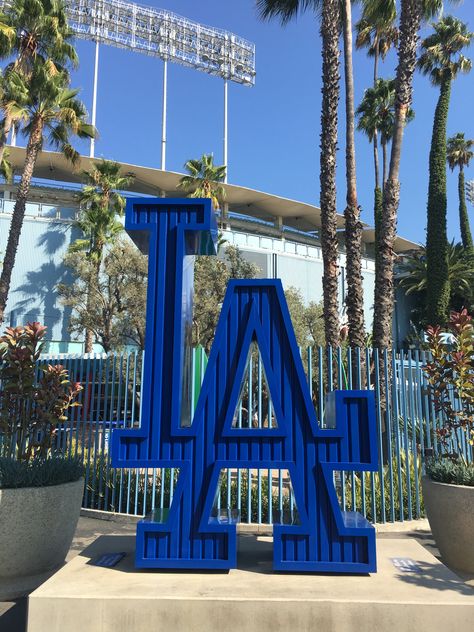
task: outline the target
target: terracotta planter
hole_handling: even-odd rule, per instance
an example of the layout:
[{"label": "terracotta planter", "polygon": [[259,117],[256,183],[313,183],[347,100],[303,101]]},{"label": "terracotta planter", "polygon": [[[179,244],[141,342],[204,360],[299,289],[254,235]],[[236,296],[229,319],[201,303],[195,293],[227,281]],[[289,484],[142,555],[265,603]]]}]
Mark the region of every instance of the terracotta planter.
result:
[{"label": "terracotta planter", "polygon": [[12,593],[25,593],[39,583],[33,579],[59,567],[64,561],[71,544],[78,520],[82,501],[84,482],[82,478],[75,482],[52,486],[14,489],[0,489],[0,587],[9,593],[8,598],[12,597]]},{"label": "terracotta planter", "polygon": [[422,484],[424,503],[427,515],[433,535],[444,562],[453,569],[457,569],[469,573],[474,573],[474,487],[441,483],[433,481],[427,477],[423,477]]}]

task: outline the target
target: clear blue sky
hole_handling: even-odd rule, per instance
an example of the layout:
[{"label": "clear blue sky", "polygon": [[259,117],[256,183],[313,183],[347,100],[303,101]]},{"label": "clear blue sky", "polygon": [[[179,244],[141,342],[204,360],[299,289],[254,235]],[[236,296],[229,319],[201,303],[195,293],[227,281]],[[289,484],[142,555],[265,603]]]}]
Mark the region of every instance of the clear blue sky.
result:
[{"label": "clear blue sky", "polygon": [[[156,5],[210,25],[230,30],[256,43],[257,73],[254,89],[231,84],[229,90],[229,182],[319,205],[319,151],[321,72],[320,41],[318,23],[310,12],[283,29],[277,22],[263,23],[257,19],[254,0],[223,1],[219,0],[144,0],[142,4]],[[161,60],[109,47],[101,46],[97,125],[101,134],[96,146],[96,155],[148,166],[160,167],[162,66]],[[173,64],[169,68],[169,99],[167,168],[181,172],[184,161],[212,151],[218,164],[222,162],[223,82],[218,78]],[[415,120],[406,130],[401,169],[401,201],[398,230],[402,236],[421,242],[425,237],[428,158],[434,110],[438,93],[428,80],[416,73],[414,96]],[[458,78],[453,87],[448,127],[448,135],[461,131],[474,139],[474,70],[469,75]],[[357,134],[358,193],[365,221],[372,223],[373,189],[372,149],[366,138]],[[82,88],[82,98],[91,110],[94,45],[80,40],[78,44],[81,65],[74,78],[75,84]],[[355,53],[355,87],[357,104],[372,80],[372,62],[362,50]],[[458,219],[457,176],[448,173],[448,230],[450,238],[459,236]],[[345,202],[343,99],[341,94],[340,115],[340,145],[338,167],[338,208],[342,212]],[[446,8],[474,27],[473,0],[466,0],[462,6]],[[381,69],[382,76],[392,76],[397,57],[390,55]],[[467,173],[467,178],[474,178],[474,161]],[[470,205],[469,210],[474,229],[474,208]],[[474,57],[474,46],[469,53]]]}]

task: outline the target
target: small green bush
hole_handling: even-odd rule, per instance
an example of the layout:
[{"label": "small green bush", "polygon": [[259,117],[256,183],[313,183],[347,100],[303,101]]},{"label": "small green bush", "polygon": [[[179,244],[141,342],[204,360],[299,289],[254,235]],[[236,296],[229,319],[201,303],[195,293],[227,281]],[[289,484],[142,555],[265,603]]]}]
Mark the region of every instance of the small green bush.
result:
[{"label": "small green bush", "polygon": [[61,456],[54,456],[47,458],[36,458],[29,461],[19,461],[15,459],[4,457],[0,458],[0,489],[53,486],[79,480],[84,474],[84,467],[81,461],[75,457],[68,458]]},{"label": "small green bush", "polygon": [[429,478],[436,482],[458,485],[474,486],[474,463],[465,464],[463,461],[456,461],[446,458],[430,460],[426,465],[426,471]]}]

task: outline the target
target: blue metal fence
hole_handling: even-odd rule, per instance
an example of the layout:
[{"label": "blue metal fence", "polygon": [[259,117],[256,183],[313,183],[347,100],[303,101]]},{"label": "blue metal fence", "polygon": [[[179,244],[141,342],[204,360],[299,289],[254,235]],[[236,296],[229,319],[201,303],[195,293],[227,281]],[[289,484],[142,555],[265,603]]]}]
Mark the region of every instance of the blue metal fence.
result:
[{"label": "blue metal fence", "polygon": [[[378,472],[339,472],[335,474],[335,483],[342,508],[359,511],[373,522],[391,522],[415,519],[423,516],[423,502],[420,482],[425,455],[437,451],[436,429],[439,423],[422,368],[426,360],[425,352],[412,351],[378,354],[369,349],[327,349],[312,347],[301,352],[315,407],[322,426],[332,423],[325,415],[324,405],[327,388],[372,388],[377,394],[377,423],[380,460]],[[173,469],[140,469],[116,470],[110,467],[109,443],[111,431],[118,427],[139,427],[142,353],[130,352],[121,354],[81,356],[52,356],[42,360],[65,365],[72,379],[82,382],[84,388],[79,397],[81,406],[70,410],[68,421],[58,429],[57,448],[67,454],[80,456],[84,461],[86,473],[83,507],[142,516],[156,509],[167,510],[180,471]],[[288,471],[229,470],[222,473],[220,486],[216,498],[216,508],[239,509],[242,521],[249,523],[271,524],[273,517],[284,511],[291,520],[298,520]],[[256,348],[249,355],[247,376],[234,420],[236,427],[264,427],[275,423],[259,353]],[[206,359],[204,354],[194,350],[192,357],[192,406],[196,403]],[[463,448],[468,459],[472,460],[472,447],[466,443]]]}]

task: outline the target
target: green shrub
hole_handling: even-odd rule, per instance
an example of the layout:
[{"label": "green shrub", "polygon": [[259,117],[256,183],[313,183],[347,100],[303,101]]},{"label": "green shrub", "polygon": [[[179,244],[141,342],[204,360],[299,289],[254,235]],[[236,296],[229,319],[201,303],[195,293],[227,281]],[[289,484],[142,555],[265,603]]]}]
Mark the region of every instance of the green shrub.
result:
[{"label": "green shrub", "polygon": [[84,475],[84,467],[80,460],[76,458],[68,458],[61,456],[54,456],[47,458],[42,458],[38,457],[28,461],[20,461],[7,457],[0,457],[0,489],[52,486],[77,481]]},{"label": "green shrub", "polygon": [[437,482],[457,485],[474,486],[474,463],[466,464],[461,461],[455,461],[446,458],[429,460],[426,465],[426,470],[427,474],[433,481]]},{"label": "green shrub", "polygon": [[[390,481],[390,469],[388,464],[383,466],[383,493],[385,509],[385,520],[391,520],[390,507],[393,499],[395,520],[399,520],[401,515],[400,494],[402,498],[403,514],[404,520],[408,519],[408,499],[410,494],[413,519],[418,516],[416,501],[417,478],[420,509],[420,515],[424,515],[424,510],[421,486],[421,463],[418,456],[416,461],[417,469],[415,473],[415,461],[412,454],[409,455],[408,462],[405,453],[401,452],[400,462],[401,476],[401,489],[398,474],[398,462],[396,457],[392,457],[393,487],[393,494],[391,498]],[[375,504],[372,497],[372,476],[370,472],[363,472],[355,475],[355,500],[356,510],[362,513],[362,477],[364,477],[364,483],[366,516],[369,521],[378,522],[383,520],[382,503],[382,489],[380,473],[376,471],[374,478]],[[346,508],[352,510],[352,478],[350,474],[346,478],[345,488],[346,502]]]}]

